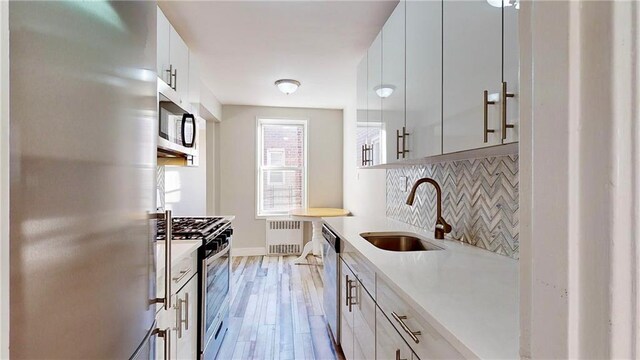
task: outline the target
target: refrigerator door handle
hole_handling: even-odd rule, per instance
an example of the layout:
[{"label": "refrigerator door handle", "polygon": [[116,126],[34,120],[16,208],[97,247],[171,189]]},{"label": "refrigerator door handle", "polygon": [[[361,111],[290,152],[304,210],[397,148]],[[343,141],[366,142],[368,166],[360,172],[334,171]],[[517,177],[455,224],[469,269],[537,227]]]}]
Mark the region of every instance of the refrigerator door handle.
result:
[{"label": "refrigerator door handle", "polygon": [[163,330],[157,328],[153,330],[152,335],[156,335],[159,337],[163,338],[164,346],[164,354],[163,359],[165,360],[169,360],[171,351],[170,336],[170,328],[167,328]]},{"label": "refrigerator door handle", "polygon": [[160,303],[164,304],[165,311],[171,309],[172,304],[171,299],[171,276],[172,272],[171,265],[171,254],[172,232],[172,214],[171,210],[167,210],[163,213],[151,214],[152,219],[164,219],[166,228],[165,231],[166,236],[165,241],[165,274],[164,278],[165,282],[165,294],[164,298],[156,298],[151,301],[151,303]]}]

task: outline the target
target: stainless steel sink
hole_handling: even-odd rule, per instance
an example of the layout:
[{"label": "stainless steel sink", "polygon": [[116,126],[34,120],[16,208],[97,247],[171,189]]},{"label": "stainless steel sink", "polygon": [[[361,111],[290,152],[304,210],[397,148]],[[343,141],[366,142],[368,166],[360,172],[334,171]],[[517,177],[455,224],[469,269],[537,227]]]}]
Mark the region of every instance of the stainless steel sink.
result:
[{"label": "stainless steel sink", "polygon": [[362,233],[360,236],[375,246],[384,250],[404,252],[407,251],[419,251],[442,250],[442,248],[418,237],[407,233],[393,233],[371,232],[369,233]]}]

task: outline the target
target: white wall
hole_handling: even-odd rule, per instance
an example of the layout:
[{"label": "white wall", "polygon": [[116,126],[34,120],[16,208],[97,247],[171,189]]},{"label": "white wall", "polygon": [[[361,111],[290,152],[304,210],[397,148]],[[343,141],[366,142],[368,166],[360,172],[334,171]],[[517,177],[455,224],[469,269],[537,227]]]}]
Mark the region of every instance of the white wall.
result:
[{"label": "white wall", "polygon": [[234,248],[252,249],[250,251],[265,251],[265,220],[256,220],[255,196],[256,140],[256,118],[261,117],[271,118],[308,119],[308,206],[313,207],[343,207],[342,173],[343,169],[343,111],[339,110],[224,105],[222,111],[222,121],[219,125],[218,140],[219,166],[218,165],[220,214],[236,215],[234,239]]},{"label": "white wall", "polygon": [[0,359],[9,359],[9,259],[9,106],[9,62],[8,2],[1,0],[0,5]]},{"label": "white wall", "polygon": [[219,159],[219,122],[209,122],[206,130],[207,150],[207,155],[206,172],[207,180],[206,184],[207,200],[206,206],[207,210],[207,215],[211,216],[220,214],[219,189],[219,173],[218,169]]},{"label": "white wall", "polygon": [[203,216],[207,214],[207,166],[208,160],[207,131],[208,125],[201,121],[198,126],[200,127],[198,136],[199,158],[199,166],[195,167],[187,167],[165,166],[165,209],[172,210],[174,216]]},{"label": "white wall", "polygon": [[527,151],[521,152],[521,177],[529,176],[521,191],[528,194],[520,206],[531,210],[521,213],[521,223],[531,224],[527,234],[523,232],[521,251],[521,296],[522,356],[533,358],[639,358],[640,303],[638,299],[640,244],[640,176],[640,109],[640,68],[638,26],[640,22],[640,5],[636,2],[551,2],[537,1],[521,6],[521,16],[530,20],[530,34],[521,45],[531,54],[522,70],[530,73],[524,75],[522,86],[533,88],[522,118],[521,146]]}]

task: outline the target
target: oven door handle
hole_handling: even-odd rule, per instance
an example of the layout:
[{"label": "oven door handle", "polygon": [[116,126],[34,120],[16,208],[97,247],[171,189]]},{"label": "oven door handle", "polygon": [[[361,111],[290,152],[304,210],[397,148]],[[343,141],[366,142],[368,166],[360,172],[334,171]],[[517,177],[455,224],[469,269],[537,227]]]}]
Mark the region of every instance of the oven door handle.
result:
[{"label": "oven door handle", "polygon": [[223,249],[215,254],[211,256],[205,258],[203,261],[205,265],[209,265],[211,262],[216,260],[225,255],[229,253],[229,249],[230,247],[228,242]]}]

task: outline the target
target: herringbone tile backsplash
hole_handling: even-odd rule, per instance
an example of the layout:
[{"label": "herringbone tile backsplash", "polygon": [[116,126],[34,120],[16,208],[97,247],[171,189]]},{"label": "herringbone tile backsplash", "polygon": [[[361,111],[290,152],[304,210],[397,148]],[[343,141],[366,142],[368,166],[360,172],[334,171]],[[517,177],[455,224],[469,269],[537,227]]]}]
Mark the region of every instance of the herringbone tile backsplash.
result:
[{"label": "herringbone tile backsplash", "polygon": [[436,192],[430,184],[422,184],[417,192],[414,206],[409,206],[405,203],[410,188],[419,178],[428,177],[435,179],[442,187],[443,216],[453,229],[449,236],[488,250],[517,259],[519,255],[519,221],[518,217],[519,205],[519,193],[518,155],[447,162],[387,170],[387,216],[400,221],[433,231],[436,218]]}]

